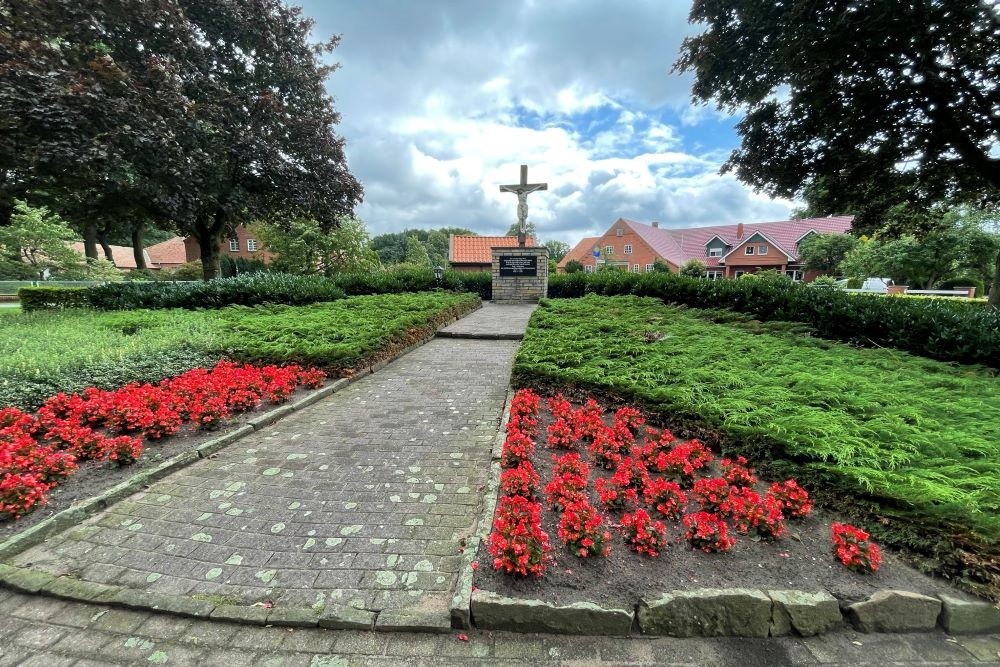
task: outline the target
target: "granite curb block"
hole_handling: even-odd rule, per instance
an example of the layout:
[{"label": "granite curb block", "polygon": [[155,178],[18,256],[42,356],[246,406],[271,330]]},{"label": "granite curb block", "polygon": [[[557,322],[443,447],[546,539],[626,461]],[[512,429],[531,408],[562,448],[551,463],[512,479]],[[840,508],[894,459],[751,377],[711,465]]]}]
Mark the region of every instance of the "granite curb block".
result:
[{"label": "granite curb block", "polygon": [[732,588],[728,589],[705,589],[690,591],[671,591],[653,599],[641,598],[637,608],[638,623],[642,634],[680,637],[697,637],[730,636],[764,638],[768,636],[771,622],[772,599],[760,590]]},{"label": "granite curb block", "polygon": [[950,634],[979,634],[1000,632],[1000,609],[995,605],[983,600],[970,600],[953,595],[942,594],[938,596],[942,602],[942,611],[938,621],[942,628]]},{"label": "granite curb block", "polygon": [[[14,591],[29,594],[47,594],[58,598],[142,610],[151,610],[181,616],[240,622],[246,624],[374,630],[377,613],[345,608],[317,614],[312,608],[270,609],[254,606],[218,605],[188,597],[152,593],[49,574],[41,571],[13,566],[0,561],[0,583]],[[292,403],[278,407],[248,421],[245,425],[179,454],[148,470],[141,472],[95,496],[75,504],[0,543],[0,560],[5,561],[80,523],[110,506],[140,491],[147,485],[212,454],[248,435],[339,391],[348,385],[383,368],[393,361],[433,340],[439,330],[482,307],[481,302],[435,326],[434,330],[409,346],[347,378],[341,378]],[[425,630],[440,631],[440,619],[427,619]],[[383,624],[383,629],[418,630],[412,623],[395,627]]]},{"label": "granite curb block", "polygon": [[577,602],[563,606],[557,606],[538,600],[511,599],[489,592],[477,590],[472,593],[472,613],[479,629],[525,632],[544,632],[562,634],[587,635],[628,636],[633,623],[635,611],[623,609],[606,609],[590,602]]},{"label": "granite curb block", "polygon": [[813,593],[796,590],[770,590],[766,591],[772,602],[769,636],[782,636],[794,633],[806,637],[821,634],[839,626],[843,626],[844,621],[836,598],[825,590]]},{"label": "granite curb block", "polygon": [[500,473],[499,452],[505,437],[504,428],[508,421],[514,392],[509,386],[506,399],[501,415],[497,433],[491,447],[491,463],[483,498],[482,508],[478,516],[476,530],[465,546],[462,562],[455,593],[449,608],[452,628],[469,630],[473,629],[472,604],[474,573],[473,564],[478,556],[478,551],[487,538],[492,526],[492,520],[498,498]]},{"label": "granite curb block", "polygon": [[848,605],[844,610],[846,618],[858,630],[865,633],[882,632],[891,633],[924,631],[934,629],[942,612],[943,602],[937,598],[905,591],[885,590],[876,592],[866,600]]}]

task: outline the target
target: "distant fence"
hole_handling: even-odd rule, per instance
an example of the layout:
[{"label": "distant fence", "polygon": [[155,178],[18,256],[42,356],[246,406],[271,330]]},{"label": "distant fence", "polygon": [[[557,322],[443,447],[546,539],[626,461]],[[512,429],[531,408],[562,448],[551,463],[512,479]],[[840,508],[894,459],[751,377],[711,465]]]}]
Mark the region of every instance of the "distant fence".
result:
[{"label": "distant fence", "polygon": [[966,298],[971,299],[976,297],[976,287],[960,287],[955,289],[945,290],[918,290],[910,289],[904,285],[898,286],[890,286],[884,290],[860,289],[842,289],[843,292],[873,294],[935,296],[955,298],[961,299]]},{"label": "distant fence", "polygon": [[40,281],[0,281],[0,301],[18,301],[17,293],[20,288],[25,287],[90,287],[104,284],[108,281],[68,281],[52,280]]}]

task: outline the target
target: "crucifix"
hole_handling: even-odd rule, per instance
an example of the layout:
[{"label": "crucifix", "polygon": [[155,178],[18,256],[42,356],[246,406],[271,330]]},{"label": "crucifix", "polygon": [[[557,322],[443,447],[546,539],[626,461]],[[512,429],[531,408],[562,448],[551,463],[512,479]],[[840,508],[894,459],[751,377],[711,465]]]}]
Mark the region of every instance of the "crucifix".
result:
[{"label": "crucifix", "polygon": [[520,183],[500,186],[500,191],[515,193],[518,199],[518,205],[517,209],[518,217],[518,237],[519,247],[525,247],[526,243],[525,223],[527,218],[528,211],[527,204],[527,195],[534,192],[547,190],[547,183],[541,183],[529,184],[527,181],[527,173],[528,169],[527,165],[520,165]]}]

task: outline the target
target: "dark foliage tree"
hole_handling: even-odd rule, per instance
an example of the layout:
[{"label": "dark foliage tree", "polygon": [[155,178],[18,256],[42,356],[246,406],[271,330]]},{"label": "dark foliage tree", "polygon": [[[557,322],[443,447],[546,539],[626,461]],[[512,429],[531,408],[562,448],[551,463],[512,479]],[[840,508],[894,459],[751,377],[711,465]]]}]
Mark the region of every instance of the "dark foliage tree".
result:
[{"label": "dark foliage tree", "polygon": [[6,190],[46,188],[51,193],[97,191],[101,199],[127,202],[149,219],[160,220],[199,241],[205,279],[218,275],[220,239],[242,221],[308,215],[331,227],[361,201],[361,187],[347,169],[342,140],[333,130],[340,119],[323,84],[334,67],[320,60],[336,46],[337,38],[317,45],[308,41],[312,22],[278,0],[24,0],[2,8],[7,29],[0,32],[0,181]]},{"label": "dark foliage tree", "polygon": [[[929,219],[920,213],[937,205],[967,204],[993,211],[1000,205],[1000,159],[996,151],[1000,127],[1000,48],[1000,15],[992,3],[971,0],[861,0],[853,3],[840,0],[749,0],[695,0],[689,20],[707,26],[703,33],[685,40],[676,69],[695,73],[694,98],[745,115],[736,128],[743,141],[723,168],[747,183],[778,197],[808,196],[811,207],[858,214],[855,228],[866,231],[882,227],[886,212],[902,203],[917,213],[911,218],[896,216],[897,233],[926,231],[912,226]],[[1000,306],[1000,289],[993,289],[990,302]],[[1000,283],[1000,254],[995,269]]]},{"label": "dark foliage tree", "polygon": [[425,230],[405,230],[401,232],[380,234],[373,237],[371,243],[383,265],[388,266],[406,261],[408,238],[413,235],[424,245],[433,265],[448,267],[448,240],[450,235],[459,235],[476,236],[475,232],[464,228],[450,227],[444,227],[439,229]]},{"label": "dark foliage tree", "polygon": [[812,234],[799,242],[799,251],[800,259],[806,269],[815,270],[827,273],[837,273],[845,256],[857,246],[859,239],[849,234]]}]

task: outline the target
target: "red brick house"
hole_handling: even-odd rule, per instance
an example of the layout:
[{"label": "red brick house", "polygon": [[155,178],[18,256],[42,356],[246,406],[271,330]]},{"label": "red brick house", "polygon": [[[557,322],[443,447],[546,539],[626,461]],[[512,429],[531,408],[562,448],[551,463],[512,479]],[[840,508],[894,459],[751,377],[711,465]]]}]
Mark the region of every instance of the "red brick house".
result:
[{"label": "red brick house", "polygon": [[582,262],[585,271],[591,272],[605,263],[632,272],[649,272],[657,260],[665,262],[673,273],[692,258],[706,263],[708,278],[733,278],[767,269],[779,270],[795,280],[813,280],[819,272],[806,272],[798,257],[798,244],[809,235],[819,233],[843,233],[850,230],[853,216],[832,216],[823,218],[812,218],[760,223],[743,223],[679,229],[660,228],[656,222],[646,224],[620,218],[601,236],[584,239],[558,264],[559,272],[565,272],[565,264],[572,259]]},{"label": "red brick house", "polygon": [[[516,236],[503,236],[497,237],[449,235],[449,243],[448,260],[453,270],[461,271],[490,271],[492,264],[492,255],[491,248],[496,247],[515,247],[519,244]],[[526,247],[535,247],[534,238],[529,236],[526,240]]]},{"label": "red brick house", "polygon": [[[240,225],[236,227],[234,235],[222,240],[219,247],[220,256],[228,256],[234,259],[240,257],[247,259],[258,259],[268,264],[273,257],[251,233],[247,227]],[[184,241],[186,262],[201,260],[200,245],[194,237],[186,237]]]}]

